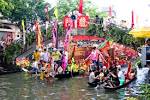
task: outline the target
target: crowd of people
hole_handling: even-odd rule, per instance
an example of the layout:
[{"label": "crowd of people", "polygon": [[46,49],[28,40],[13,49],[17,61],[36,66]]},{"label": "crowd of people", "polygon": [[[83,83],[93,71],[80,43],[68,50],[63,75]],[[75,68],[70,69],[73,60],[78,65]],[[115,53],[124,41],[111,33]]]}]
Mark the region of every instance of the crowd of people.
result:
[{"label": "crowd of people", "polygon": [[[30,73],[40,73],[41,79],[50,77],[55,77],[55,75],[60,74],[65,74],[70,71],[72,72],[72,71],[76,72],[80,70],[78,69],[82,69],[87,70],[88,67],[89,77],[89,83],[97,84],[105,82],[111,86],[111,87],[118,86],[123,84],[127,81],[133,78],[135,74],[134,70],[132,70],[131,66],[132,66],[131,62],[129,58],[125,56],[123,57],[114,57],[114,59],[113,60],[111,56],[106,55],[98,49],[96,45],[93,45],[92,51],[91,52],[84,60],[80,62],[76,62],[73,56],[69,65],[68,63],[69,59],[69,56],[68,51],[64,50],[59,50],[55,48],[51,48],[50,52],[47,48],[43,49],[36,49],[32,55],[31,69],[29,72]],[[121,69],[126,67],[127,69],[128,67],[127,72],[123,72]],[[88,60],[90,60],[91,61],[89,65],[84,63]]]},{"label": "crowd of people", "polygon": [[[87,59],[85,60],[90,59],[92,60],[92,64],[90,66],[89,83],[94,84],[106,83],[111,87],[119,86],[124,84],[127,81],[132,80],[130,79],[134,78],[135,72],[132,68],[132,65],[129,58],[123,57],[122,58],[116,57],[113,59],[110,57],[106,57],[101,53],[103,52],[101,52],[95,47],[93,47],[93,50],[92,50],[90,55],[86,58]],[[122,68],[126,68],[124,67],[128,68],[126,72],[121,70]]]},{"label": "crowd of people", "polygon": [[45,48],[46,49],[41,50],[43,49],[35,50],[32,56],[31,68],[30,73],[40,73],[38,72],[42,73],[42,72],[44,73],[46,77],[51,77],[49,76],[55,77],[53,76],[59,73],[65,73],[65,72],[67,68],[68,62],[67,63],[68,59],[68,52],[66,51],[59,50],[55,48],[53,48],[51,52]]}]

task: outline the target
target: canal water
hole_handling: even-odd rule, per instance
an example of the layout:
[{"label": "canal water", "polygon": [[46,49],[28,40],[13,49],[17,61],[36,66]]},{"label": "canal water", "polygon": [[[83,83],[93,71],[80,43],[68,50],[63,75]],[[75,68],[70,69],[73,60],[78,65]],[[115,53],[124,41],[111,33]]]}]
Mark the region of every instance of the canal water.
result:
[{"label": "canal water", "polygon": [[62,80],[54,80],[54,82],[48,83],[46,81],[42,81],[38,79],[31,77],[24,73],[20,73],[5,75],[0,76],[0,100],[126,100],[127,97],[132,97],[130,96],[136,97],[140,94],[138,94],[139,90],[139,84],[146,82],[149,82],[149,80],[147,76],[148,74],[148,69],[146,68],[142,68],[144,69],[138,69],[138,74],[137,72],[138,78],[127,87],[116,91],[105,91],[104,89],[100,88],[92,88],[88,87],[87,82],[88,78],[78,77]]}]

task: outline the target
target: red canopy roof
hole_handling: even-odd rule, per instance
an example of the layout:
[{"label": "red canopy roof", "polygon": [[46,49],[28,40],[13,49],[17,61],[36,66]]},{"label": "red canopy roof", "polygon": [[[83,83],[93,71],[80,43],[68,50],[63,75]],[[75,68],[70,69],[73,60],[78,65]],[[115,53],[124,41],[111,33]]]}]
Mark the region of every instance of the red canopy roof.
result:
[{"label": "red canopy roof", "polygon": [[72,40],[75,41],[87,40],[91,40],[89,41],[94,40],[99,40],[104,41],[105,39],[104,38],[100,38],[96,36],[92,36],[82,35],[76,35],[72,37]]}]

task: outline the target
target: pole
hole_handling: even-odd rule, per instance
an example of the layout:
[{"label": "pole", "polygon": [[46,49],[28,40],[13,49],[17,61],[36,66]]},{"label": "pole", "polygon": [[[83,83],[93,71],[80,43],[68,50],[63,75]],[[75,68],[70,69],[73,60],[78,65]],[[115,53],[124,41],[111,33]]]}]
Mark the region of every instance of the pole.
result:
[{"label": "pole", "polygon": [[56,23],[57,25],[56,24],[57,29],[56,34],[56,47],[58,50],[58,27],[59,29],[58,23]]},{"label": "pole", "polygon": [[25,47],[26,41],[25,30],[24,32],[23,30],[23,44]]}]

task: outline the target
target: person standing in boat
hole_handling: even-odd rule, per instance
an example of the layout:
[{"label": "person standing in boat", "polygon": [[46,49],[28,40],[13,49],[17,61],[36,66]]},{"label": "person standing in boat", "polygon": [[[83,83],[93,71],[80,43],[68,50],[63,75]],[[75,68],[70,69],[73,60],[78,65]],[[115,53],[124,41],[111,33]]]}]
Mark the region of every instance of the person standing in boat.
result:
[{"label": "person standing in boat", "polygon": [[99,70],[99,55],[101,54],[99,50],[98,51],[97,46],[96,44],[93,48],[91,53],[90,54],[85,60],[90,59],[93,61],[91,62],[97,66],[97,70]]},{"label": "person standing in boat", "polygon": [[59,67],[61,66],[61,58],[62,56],[60,52],[55,48],[54,47],[52,54],[52,55],[54,62],[54,68],[56,73],[58,68]]},{"label": "person standing in boat", "polygon": [[33,61],[32,66],[31,64],[32,70],[30,72],[32,73],[30,74],[35,73],[37,74],[39,70],[38,63],[34,58]]},{"label": "person standing in boat", "polygon": [[66,51],[64,51],[62,55],[62,63],[63,73],[65,73],[68,63],[68,52]]},{"label": "person standing in boat", "polygon": [[43,54],[41,55],[43,62],[44,60],[47,64],[50,60],[50,54],[46,49],[45,47]]},{"label": "person standing in boat", "polygon": [[33,59],[35,59],[37,61],[41,60],[40,59],[40,52],[36,49],[34,53],[33,54]]}]

